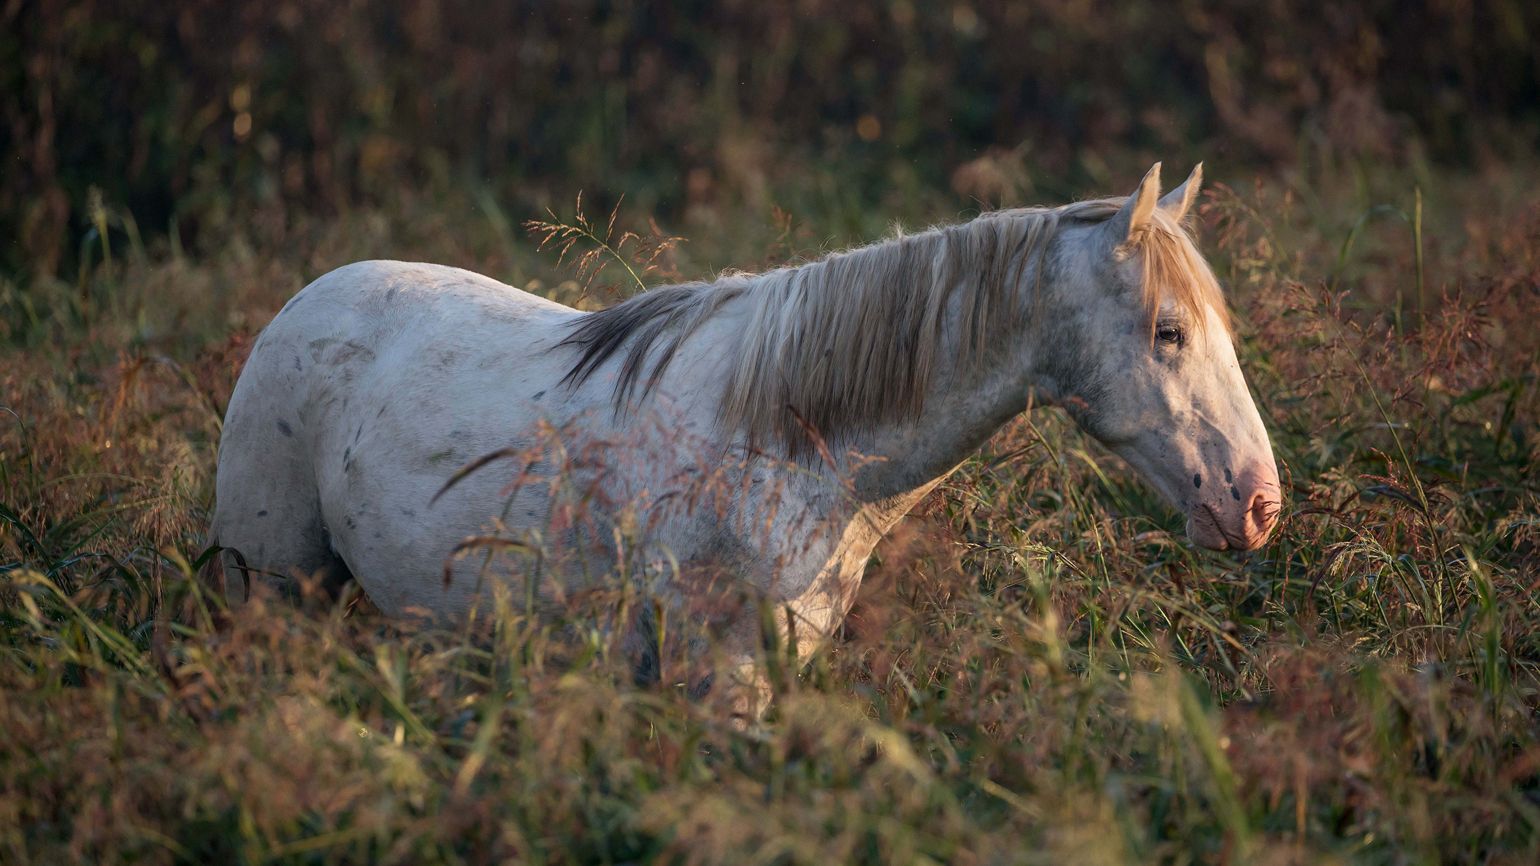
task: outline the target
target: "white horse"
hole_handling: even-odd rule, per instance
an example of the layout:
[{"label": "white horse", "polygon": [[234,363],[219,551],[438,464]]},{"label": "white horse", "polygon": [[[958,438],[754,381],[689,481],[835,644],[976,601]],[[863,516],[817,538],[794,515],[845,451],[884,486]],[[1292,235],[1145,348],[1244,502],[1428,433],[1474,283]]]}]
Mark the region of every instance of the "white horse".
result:
[{"label": "white horse", "polygon": [[[1006,210],[772,271],[653,289],[600,312],[583,313],[462,269],[384,261],[350,264],[316,280],[291,299],[260,337],[231,397],[221,443],[212,539],[224,548],[225,575],[352,577],[385,613],[464,617],[494,580],[520,597],[545,599],[601,581],[640,546],[669,611],[710,618],[731,659],[731,697],[747,713],[762,708],[767,688],[753,661],[763,635],[755,607],[689,614],[711,586],[732,582],[774,605],[778,627],[805,655],[842,622],[875,544],[909,509],[1036,395],[1063,408],[1187,515],[1188,536],[1205,548],[1250,550],[1264,543],[1282,499],[1270,442],[1239,367],[1221,289],[1182,225],[1200,184],[1200,169],[1162,199],[1156,163],[1132,196],[1046,208]],[[507,551],[537,545],[570,552],[560,566]],[[454,556],[468,537],[502,539],[483,556]]]}]

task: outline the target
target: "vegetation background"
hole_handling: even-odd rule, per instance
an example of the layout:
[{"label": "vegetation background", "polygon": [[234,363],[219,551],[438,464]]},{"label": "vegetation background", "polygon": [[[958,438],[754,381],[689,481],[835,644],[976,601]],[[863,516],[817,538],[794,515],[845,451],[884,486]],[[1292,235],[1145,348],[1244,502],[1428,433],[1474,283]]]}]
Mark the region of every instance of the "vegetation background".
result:
[{"label": "vegetation background", "polygon": [[[452,2],[448,0],[11,0],[0,4],[0,802],[0,862],[69,862],[1286,863],[1534,863],[1540,856],[1540,382],[1540,5],[1520,0],[1173,2]],[[1175,176],[1206,159],[1201,241],[1236,304],[1246,364],[1290,490],[1284,523],[1270,547],[1244,559],[1193,550],[1157,498],[1052,409],[1019,418],[880,547],[850,625],[807,672],[779,671],[778,714],[762,732],[742,733],[672,689],[634,687],[608,633],[504,609],[459,631],[405,630],[355,607],[271,609],[229,620],[196,583],[222,409],[253,337],[292,292],[333,266],[376,256],[457,264],[576,303],[604,303],[636,289],[618,268],[577,276],[520,226],[530,218],[618,214],[618,230],[689,240],[637,267],[651,283],[779,262],[992,207],[1126,192],[1156,158]]]}]

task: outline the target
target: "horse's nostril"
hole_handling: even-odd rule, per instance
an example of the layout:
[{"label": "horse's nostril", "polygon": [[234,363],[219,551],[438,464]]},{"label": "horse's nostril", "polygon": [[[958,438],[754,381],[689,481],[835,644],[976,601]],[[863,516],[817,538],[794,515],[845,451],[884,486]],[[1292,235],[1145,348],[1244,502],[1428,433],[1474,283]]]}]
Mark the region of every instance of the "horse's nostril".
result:
[{"label": "horse's nostril", "polygon": [[1256,493],[1250,500],[1247,515],[1256,532],[1264,534],[1270,531],[1277,521],[1282,502],[1277,499],[1264,493]]}]

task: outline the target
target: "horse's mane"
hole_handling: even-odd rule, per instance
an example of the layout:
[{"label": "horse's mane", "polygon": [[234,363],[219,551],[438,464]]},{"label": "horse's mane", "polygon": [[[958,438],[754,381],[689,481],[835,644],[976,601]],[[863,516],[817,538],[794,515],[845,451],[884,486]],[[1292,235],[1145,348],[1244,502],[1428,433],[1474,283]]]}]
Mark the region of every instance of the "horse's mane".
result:
[{"label": "horse's mane", "polygon": [[[625,347],[614,396],[622,411],[640,386],[643,398],[654,388],[684,341],[725,303],[741,297],[750,305],[740,345],[726,354],[732,367],[718,414],[724,429],[744,431],[751,444],[776,444],[790,457],[806,456],[812,446],[809,430],[827,438],[920,414],[939,353],[944,350],[943,329],[950,300],[961,294],[956,353],[966,363],[982,363],[987,347],[998,344],[1025,319],[1027,298],[1038,295],[1022,284],[1030,274],[1040,278],[1049,244],[1064,221],[1102,222],[1119,212],[1124,198],[1084,201],[1056,208],[1011,209],[988,213],[968,222],[931,228],[760,274],[729,273],[716,280],[655,288],[578,320],[564,343],[581,351],[563,382],[577,387]],[[1195,328],[1203,328],[1205,306],[1214,309],[1228,329],[1228,314],[1218,283],[1183,226],[1157,207],[1143,236],[1132,245],[1142,264],[1144,300],[1153,329],[1160,304],[1167,299],[1184,309]]]}]

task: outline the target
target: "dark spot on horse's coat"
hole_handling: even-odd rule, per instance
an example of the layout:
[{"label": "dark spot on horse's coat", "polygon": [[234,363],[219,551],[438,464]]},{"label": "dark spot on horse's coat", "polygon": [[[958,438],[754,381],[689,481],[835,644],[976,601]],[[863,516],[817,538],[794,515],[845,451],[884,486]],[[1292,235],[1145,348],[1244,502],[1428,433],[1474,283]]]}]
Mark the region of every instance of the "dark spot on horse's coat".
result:
[{"label": "dark spot on horse's coat", "polygon": [[532,400],[534,401],[538,401],[544,396],[546,392],[545,390],[541,390],[533,395]]},{"label": "dark spot on horse's coat", "polygon": [[1201,488],[1202,480],[1200,474],[1195,474],[1193,478],[1193,483],[1195,488]]},{"label": "dark spot on horse's coat", "polygon": [[351,463],[351,447],[346,447],[344,453],[344,459],[345,463]]},{"label": "dark spot on horse's coat", "polygon": [[1226,483],[1233,483],[1233,477],[1230,468],[1226,467],[1224,474],[1225,476]]},{"label": "dark spot on horse's coat", "polygon": [[1230,489],[1231,495],[1234,500],[1239,501],[1241,497],[1239,492],[1237,488],[1232,485]]},{"label": "dark spot on horse's coat", "polygon": [[389,404],[385,404],[380,407],[377,413],[377,418],[382,416],[386,410]]},{"label": "dark spot on horse's coat", "polygon": [[285,421],[280,419],[276,423],[277,428],[285,437],[293,437],[293,431],[290,425]]},{"label": "dark spot on horse's coat", "polygon": [[357,524],[353,516],[350,515],[345,518],[345,523],[349,529],[356,529]]},{"label": "dark spot on horse's coat", "polygon": [[270,511],[263,509],[257,512],[257,517],[264,517],[268,515]]},{"label": "dark spot on horse's coat", "polygon": [[345,363],[358,358],[367,363],[374,361],[375,353],[369,347],[356,341],[348,340],[334,354],[333,363]]},{"label": "dark spot on horse's coat", "polygon": [[415,517],[416,513],[413,509],[402,507],[400,510],[403,515],[407,517]]},{"label": "dark spot on horse's coat", "polygon": [[392,301],[399,291],[399,287],[393,287],[386,292],[385,299],[387,302]]},{"label": "dark spot on horse's coat", "polygon": [[301,358],[297,353],[294,358],[294,367],[296,371],[303,372],[303,366]]}]

